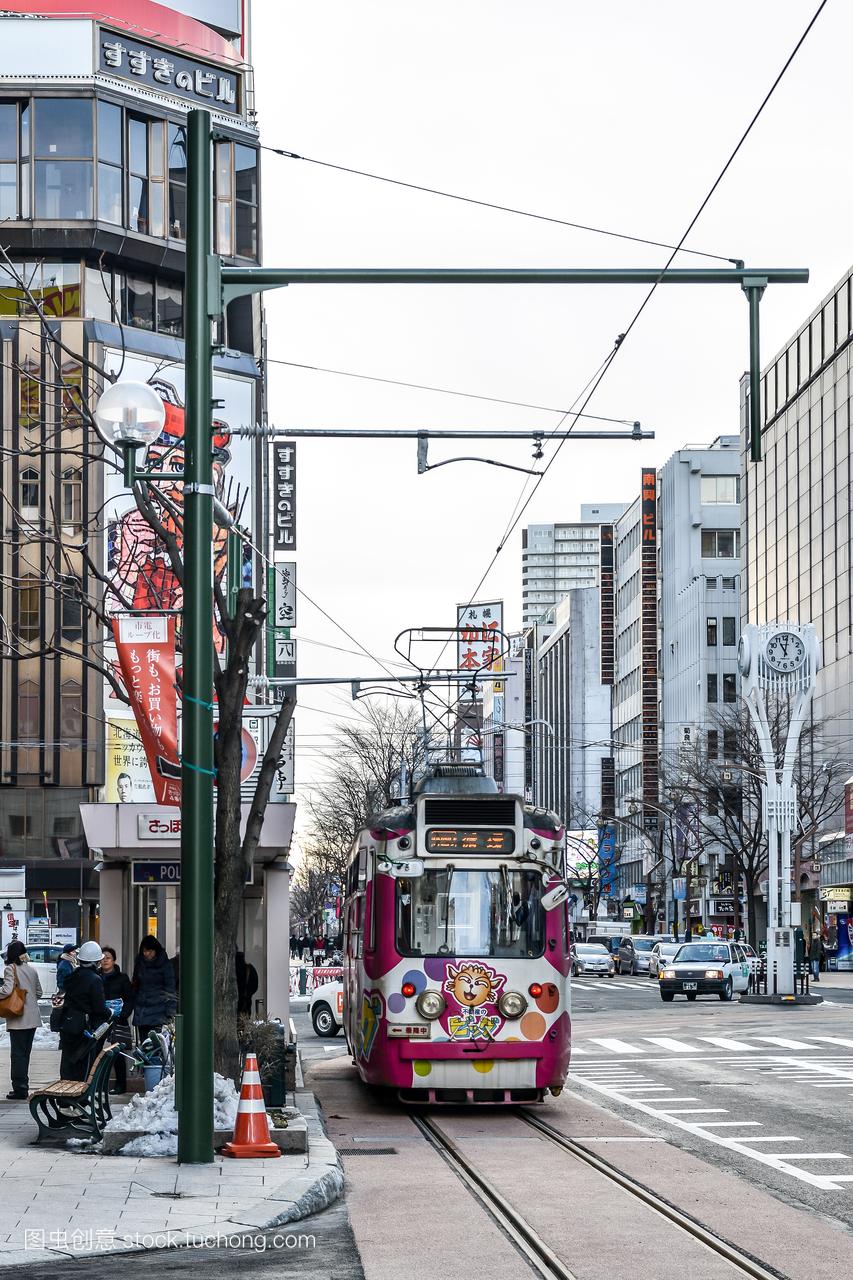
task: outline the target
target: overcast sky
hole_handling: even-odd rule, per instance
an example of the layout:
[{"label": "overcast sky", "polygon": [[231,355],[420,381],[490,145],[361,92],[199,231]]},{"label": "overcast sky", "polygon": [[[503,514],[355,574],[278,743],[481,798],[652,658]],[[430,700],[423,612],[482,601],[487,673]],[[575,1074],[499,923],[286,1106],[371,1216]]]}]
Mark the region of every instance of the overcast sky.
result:
[{"label": "overcast sky", "polygon": [[[433,0],[429,4],[390,0],[254,0],[254,53],[261,142],[325,161],[642,237],[676,242],[817,8],[817,0],[645,0]],[[299,444],[299,585],[379,660],[394,657],[393,638],[408,626],[453,624],[456,604],[470,598],[510,519],[525,478],[516,472],[465,462],[418,477],[415,442],[308,442]],[[312,287],[266,295],[271,358],[561,408],[570,406],[627,326],[644,293],[637,287]],[[809,285],[770,287],[762,302],[763,362],[775,353],[851,264],[850,53],[853,42],[853,5],[831,0],[686,244],[762,266],[808,266]],[[667,256],[659,250],[411,191],[266,153],[263,159],[264,262],[280,266],[660,266]],[[566,443],[521,523],[577,519],[580,502],[633,500],[642,466],[661,466],[677,447],[738,431],[738,384],[748,358],[747,305],[737,287],[660,287],[611,368],[588,411],[641,422],[657,436],[649,443]],[[274,365],[270,380],[271,421],[286,426],[554,429],[558,415]],[[334,720],[359,713],[346,689],[301,691],[296,721],[299,798],[322,781],[323,757],[334,745]],[[300,675],[351,675],[376,671],[378,662],[319,645],[356,646],[302,599],[298,623]],[[504,548],[479,598],[504,598],[507,629],[521,622],[520,525]],[[530,465],[530,445],[431,442],[430,460],[481,452],[521,466]],[[681,254],[675,265],[725,265]]]}]

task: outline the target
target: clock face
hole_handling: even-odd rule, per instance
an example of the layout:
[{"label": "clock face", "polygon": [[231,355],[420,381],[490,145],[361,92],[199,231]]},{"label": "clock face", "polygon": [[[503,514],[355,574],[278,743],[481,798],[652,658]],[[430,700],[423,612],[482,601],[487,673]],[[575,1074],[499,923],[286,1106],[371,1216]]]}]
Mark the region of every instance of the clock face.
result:
[{"label": "clock face", "polygon": [[767,664],[775,671],[781,673],[790,672],[798,669],[803,665],[806,655],[805,646],[800,636],[795,633],[782,631],[775,634],[768,640],[765,653]]},{"label": "clock face", "polygon": [[749,641],[747,635],[742,635],[739,641],[737,662],[740,674],[746,677],[749,673],[751,662],[751,657]]}]

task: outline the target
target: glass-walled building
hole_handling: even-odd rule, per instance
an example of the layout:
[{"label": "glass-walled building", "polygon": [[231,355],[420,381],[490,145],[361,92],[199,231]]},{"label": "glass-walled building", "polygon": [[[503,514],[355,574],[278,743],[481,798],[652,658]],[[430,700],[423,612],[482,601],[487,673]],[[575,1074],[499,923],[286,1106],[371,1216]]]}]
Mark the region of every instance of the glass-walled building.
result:
[{"label": "glass-walled building", "polygon": [[[161,558],[127,539],[134,519],[122,505],[116,469],[91,427],[89,411],[104,383],[99,371],[152,381],[167,404],[168,446],[180,454],[183,430],[183,302],[187,200],[187,111],[197,106],[210,110],[217,136],[214,151],[214,250],[230,262],[257,263],[261,248],[258,136],[240,0],[180,3],[113,0],[108,18],[102,6],[9,0],[0,19],[0,377],[0,520],[0,859],[27,867],[27,895],[34,914],[43,914],[45,897],[53,923],[95,933],[98,884],[81,825],[80,804],[101,800],[124,801],[134,780],[133,752],[119,742],[121,711],[110,699],[111,656],[103,640],[109,617],[118,607],[167,608],[174,588]],[[228,480],[237,468],[241,513],[262,539],[263,460],[247,442],[228,440],[227,427],[257,420],[263,411],[260,301],[253,297],[229,306],[217,366],[216,471],[228,506],[238,488]]]}]

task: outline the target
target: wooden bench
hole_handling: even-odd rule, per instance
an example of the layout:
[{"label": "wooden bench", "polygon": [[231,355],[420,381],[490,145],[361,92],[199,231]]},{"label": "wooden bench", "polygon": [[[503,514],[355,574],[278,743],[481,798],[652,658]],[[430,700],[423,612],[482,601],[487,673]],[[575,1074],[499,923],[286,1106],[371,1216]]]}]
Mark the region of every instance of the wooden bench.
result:
[{"label": "wooden bench", "polygon": [[114,1045],[102,1050],[94,1060],[86,1081],[57,1080],[30,1093],[29,1102],[30,1111],[38,1126],[39,1131],[36,1143],[47,1137],[67,1136],[71,1133],[99,1140],[111,1115],[108,1086],[114,1059],[120,1049]]}]

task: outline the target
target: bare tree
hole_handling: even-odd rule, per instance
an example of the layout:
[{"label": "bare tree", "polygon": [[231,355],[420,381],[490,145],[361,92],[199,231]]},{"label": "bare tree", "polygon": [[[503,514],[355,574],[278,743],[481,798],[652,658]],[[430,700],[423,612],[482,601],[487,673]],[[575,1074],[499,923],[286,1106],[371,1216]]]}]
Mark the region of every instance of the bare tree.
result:
[{"label": "bare tree", "polygon": [[[253,656],[260,641],[268,610],[263,594],[244,586],[230,599],[215,573],[215,686],[218,727],[215,747],[216,807],[214,862],[215,936],[214,973],[214,1069],[236,1080],[239,1070],[235,957],[244,885],[259,842],[265,812],[294,708],[295,694],[285,697],[278,710],[255,787],[245,831],[241,837],[242,720]],[[117,569],[108,573],[99,551],[105,530],[102,507],[97,508],[77,540],[70,541],[54,508],[37,529],[28,528],[11,497],[12,516],[26,531],[25,542],[39,544],[41,585],[54,590],[71,581],[86,623],[84,635],[100,637],[95,643],[74,648],[64,643],[60,630],[35,646],[21,638],[2,617],[4,645],[0,660],[18,662],[42,655],[74,660],[101,674],[123,705],[130,702],[117,674],[104,658],[102,637],[116,611],[138,609],[179,609],[183,591],[183,494],[179,482],[140,480],[133,485],[134,512],[124,525]],[[122,469],[119,461],[97,436],[86,386],[93,396],[112,376],[63,341],[62,332],[16,264],[0,249],[5,275],[12,278],[23,325],[38,336],[45,356],[40,365],[12,363],[12,374],[21,380],[22,411],[26,409],[25,388],[30,388],[31,413],[25,425],[32,447],[83,464],[82,483],[95,492],[98,468]],[[172,444],[160,450],[158,469],[180,468],[183,448]],[[224,533],[214,539],[214,556],[221,568],[226,554]],[[160,570],[154,575],[139,567],[153,550]],[[235,519],[239,516],[239,500],[229,504]],[[90,587],[82,590],[83,567]],[[176,648],[181,651],[180,628]]]},{"label": "bare tree", "polygon": [[[763,762],[759,743],[748,711],[739,703],[719,712],[704,740],[679,753],[678,759],[667,768],[674,792],[678,795],[683,824],[695,834],[698,844],[711,851],[717,849],[732,866],[734,895],[736,901],[742,876],[745,890],[749,938],[757,939],[757,907],[761,881],[767,876],[768,858],[762,811]],[[843,782],[850,771],[849,760],[845,761],[836,747],[829,747],[828,721],[811,721],[803,731],[793,774],[797,795],[799,834],[794,834],[794,843],[803,844],[817,835],[843,806]],[[770,732],[780,757],[788,726],[788,708],[784,702],[769,706]]]}]

